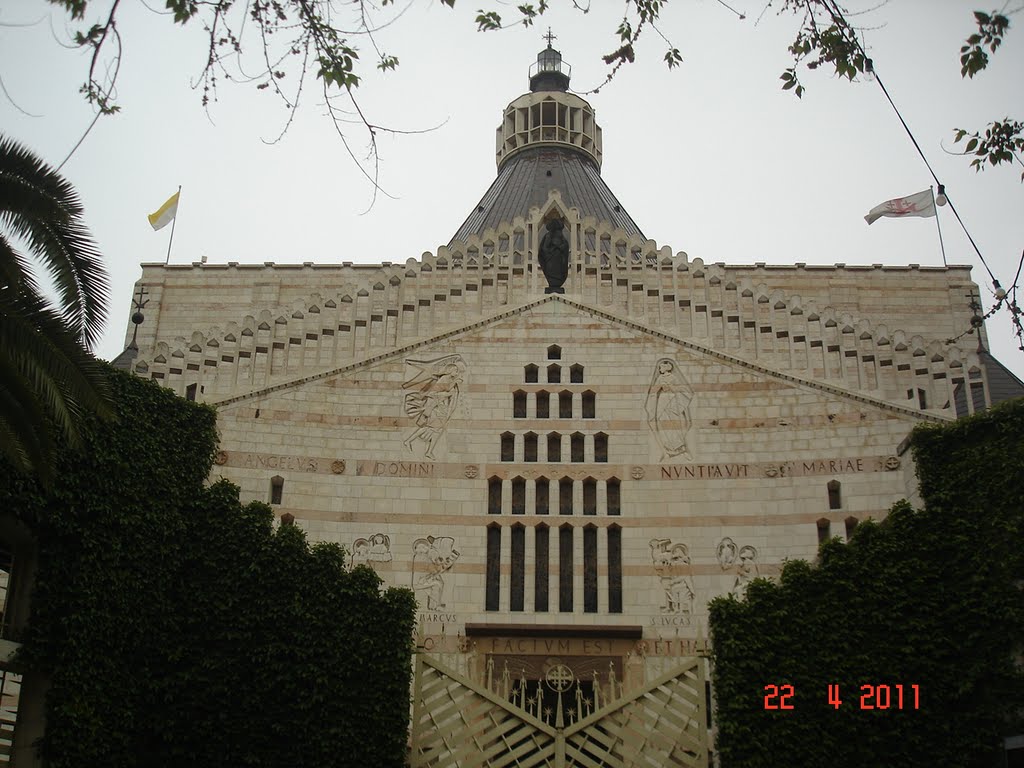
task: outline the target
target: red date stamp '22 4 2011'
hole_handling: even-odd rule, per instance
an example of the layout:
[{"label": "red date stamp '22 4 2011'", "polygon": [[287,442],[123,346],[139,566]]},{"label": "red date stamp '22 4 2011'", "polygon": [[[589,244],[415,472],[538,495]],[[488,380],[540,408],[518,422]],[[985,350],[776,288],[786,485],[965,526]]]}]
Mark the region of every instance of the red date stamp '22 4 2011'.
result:
[{"label": "red date stamp '22 4 2011'", "polygon": [[[882,684],[876,685],[865,684],[860,685],[859,710],[898,710],[909,709],[918,710],[920,706],[920,687],[917,683],[906,686],[902,684]],[[765,684],[764,689],[764,710],[795,710],[794,698],[796,694],[794,686],[790,684]],[[839,684],[828,684],[827,703],[837,710],[843,705]],[[858,699],[854,698],[849,702],[849,706],[857,707]]]}]

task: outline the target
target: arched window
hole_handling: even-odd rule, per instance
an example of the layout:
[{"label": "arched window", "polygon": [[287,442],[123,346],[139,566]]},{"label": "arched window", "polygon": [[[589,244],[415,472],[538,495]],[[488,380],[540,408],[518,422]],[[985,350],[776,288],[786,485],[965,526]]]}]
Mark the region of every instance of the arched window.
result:
[{"label": "arched window", "polygon": [[848,542],[853,535],[859,521],[855,517],[851,516],[845,519],[845,524],[846,538]]},{"label": "arched window", "polygon": [[561,462],[561,434],[553,432],[547,435],[547,462]]},{"label": "arched window", "polygon": [[284,479],[279,476],[273,476],[270,481],[270,504],[279,505],[282,503]]},{"label": "arched window", "polygon": [[502,513],[502,480],[495,476],[488,479],[488,513],[497,515]]},{"label": "arched window", "polygon": [[516,477],[512,479],[512,514],[517,515],[525,514],[525,479],[521,477]]},{"label": "arched window", "polygon": [[515,391],[513,394],[513,418],[526,418],[527,414],[527,399],[526,392],[522,391]]},{"label": "arched window", "polygon": [[534,611],[539,612],[548,612],[549,578],[549,527],[542,523],[535,528],[535,557],[536,565],[535,569],[534,600]]},{"label": "arched window", "polygon": [[584,379],[584,367],[579,364],[575,364],[570,367],[570,383],[583,383]]},{"label": "arched window", "polygon": [[538,383],[538,374],[539,370],[537,365],[531,364],[524,367],[524,379],[525,383]]},{"label": "arched window", "polygon": [[529,432],[524,435],[524,462],[536,462],[538,459],[538,434],[531,432]]},{"label": "arched window", "polygon": [[559,418],[566,419],[572,418],[572,392],[568,391],[561,391],[559,394]]},{"label": "arched window", "polygon": [[559,612],[572,612],[573,608],[573,531],[572,526],[566,524],[559,527]]},{"label": "arched window", "polygon": [[828,502],[830,510],[837,510],[842,508],[841,491],[841,485],[839,481],[833,480],[827,483]]},{"label": "arched window", "polygon": [[596,515],[597,509],[597,484],[595,478],[589,477],[583,480],[583,515]]},{"label": "arched window", "polygon": [[830,522],[827,518],[822,518],[817,521],[817,536],[819,545],[830,539]]},{"label": "arched window", "polygon": [[596,414],[596,396],[594,392],[589,390],[582,393],[582,418],[587,419],[595,418]]},{"label": "arched window", "polygon": [[501,528],[496,524],[491,524],[487,528],[485,611],[499,611],[500,595],[500,568]]},{"label": "arched window", "polygon": [[501,461],[508,462],[514,461],[514,434],[507,432],[501,435]]},{"label": "arched window", "polygon": [[559,482],[559,515],[573,515],[573,482],[571,478],[567,477],[563,477]]},{"label": "arched window", "polygon": [[584,434],[577,432],[572,434],[570,439],[571,453],[571,462],[584,462]]},{"label": "arched window", "polygon": [[547,369],[547,383],[560,383],[561,379],[561,367],[556,364],[550,364]]},{"label": "arched window", "polygon": [[552,360],[561,360],[561,347],[557,345],[552,345],[547,348],[547,359]]},{"label": "arched window", "polygon": [[611,516],[617,516],[621,514],[621,486],[620,481],[616,478],[610,478],[607,482],[607,514]]},{"label": "arched window", "polygon": [[535,513],[539,515],[545,515],[549,514],[549,504],[550,482],[548,478],[543,476],[536,479],[535,488]]},{"label": "arched window", "polygon": [[609,600],[608,609],[609,613],[622,613],[623,608],[622,597],[622,553],[621,528],[616,525],[610,525],[607,530],[608,558],[608,590]]},{"label": "arched window", "polygon": [[544,390],[536,392],[536,418],[549,418],[550,412],[550,393]]},{"label": "arched window", "polygon": [[509,606],[511,611],[524,611],[525,583],[525,529],[523,525],[517,524],[511,527],[511,561],[510,584],[510,601]]},{"label": "arched window", "polygon": [[596,613],[598,609],[597,568],[597,527],[591,524],[584,527],[583,532],[583,541],[584,577],[583,581],[584,595],[584,613]]},{"label": "arched window", "polygon": [[597,433],[594,437],[594,458],[595,462],[608,462],[608,435],[604,433]]}]

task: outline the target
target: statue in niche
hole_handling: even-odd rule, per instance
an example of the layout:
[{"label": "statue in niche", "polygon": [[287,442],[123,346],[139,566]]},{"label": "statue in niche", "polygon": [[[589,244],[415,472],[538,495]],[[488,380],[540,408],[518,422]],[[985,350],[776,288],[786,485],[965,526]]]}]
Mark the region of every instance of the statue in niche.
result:
[{"label": "statue in niche", "polygon": [[403,384],[403,388],[409,390],[404,397],[404,412],[415,421],[415,430],[402,442],[410,451],[418,440],[425,444],[424,457],[434,460],[434,449],[438,440],[445,431],[448,423],[458,404],[467,369],[466,363],[460,355],[454,354],[431,360],[406,360],[407,364],[416,368],[416,372]]},{"label": "statue in niche", "polygon": [[[413,586],[422,605],[427,610],[443,609],[446,605],[443,601],[445,584],[443,576],[454,564],[460,556],[460,552],[454,549],[454,538],[430,536],[413,541]],[[424,575],[416,579],[418,565],[422,565],[427,571]]]},{"label": "statue in niche", "polygon": [[723,570],[729,570],[735,562],[738,550],[734,541],[729,537],[724,537],[720,542],[717,549],[717,558]]},{"label": "statue in niche", "polygon": [[545,225],[546,231],[540,241],[538,252],[538,261],[548,283],[545,293],[565,294],[563,286],[567,278],[569,269],[569,243],[563,232],[564,224],[561,219],[554,218],[547,221]]},{"label": "statue in niche", "polygon": [[694,395],[693,391],[674,361],[668,358],[662,358],[657,361],[645,403],[647,423],[662,451],[661,462],[677,456],[687,459],[693,459],[687,443],[691,425],[689,407]]},{"label": "statue in niche", "polygon": [[660,581],[663,602],[660,608],[662,613],[680,615],[688,626],[693,613],[693,605],[695,593],[690,576],[691,568],[691,561],[686,545],[681,543],[672,544],[670,539],[655,539],[649,541],[654,569]]}]

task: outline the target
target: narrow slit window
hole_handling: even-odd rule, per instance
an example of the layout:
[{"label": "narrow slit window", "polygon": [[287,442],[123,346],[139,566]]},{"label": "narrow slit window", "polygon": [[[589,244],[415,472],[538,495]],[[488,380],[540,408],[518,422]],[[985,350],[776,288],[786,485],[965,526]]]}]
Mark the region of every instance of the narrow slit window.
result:
[{"label": "narrow slit window", "polygon": [[515,391],[513,394],[513,418],[526,418],[527,414],[527,396],[525,391]]},{"label": "narrow slit window", "polygon": [[547,383],[561,383],[561,367],[556,364],[548,365],[547,372]]},{"label": "narrow slit window", "polygon": [[538,366],[531,364],[524,367],[524,379],[525,383],[538,383],[538,375],[539,371]]},{"label": "narrow slit window", "polygon": [[197,396],[198,384],[194,383],[186,386],[185,396],[186,400],[195,401]]},{"label": "narrow slit window", "polygon": [[511,529],[511,553],[510,594],[510,611],[524,611],[525,583],[525,528],[521,525],[514,525]]},{"label": "narrow slit window", "polygon": [[621,514],[621,486],[620,481],[616,478],[610,478],[607,482],[607,515],[617,516]]},{"label": "narrow slit window", "polygon": [[851,516],[845,519],[845,529],[847,542],[850,540],[854,533],[859,521],[855,517]]},{"label": "narrow slit window", "polygon": [[536,418],[549,418],[550,414],[550,393],[546,391],[538,391],[536,394]]},{"label": "narrow slit window", "polygon": [[545,515],[549,514],[549,503],[550,481],[545,477],[541,477],[536,480],[535,491],[535,506],[536,514],[541,515]]},{"label": "narrow slit window", "polygon": [[583,482],[583,515],[596,515],[597,501],[597,484],[595,479],[591,478],[586,478]]},{"label": "narrow slit window", "polygon": [[573,510],[572,506],[573,502],[573,482],[571,478],[565,477],[559,481],[559,515],[573,515]]},{"label": "narrow slit window", "polygon": [[547,462],[561,462],[561,435],[558,433],[549,433],[547,437]]},{"label": "narrow slit window", "polygon": [[577,364],[575,364],[570,367],[570,383],[583,383],[584,379],[584,366]]},{"label": "narrow slit window", "polygon": [[270,504],[279,505],[282,503],[284,479],[278,475],[271,478],[270,485]]},{"label": "narrow slit window", "polygon": [[817,521],[817,536],[819,545],[830,539],[830,522],[827,518],[822,518]]},{"label": "narrow slit window", "polygon": [[549,528],[541,523],[535,530],[535,555],[536,559],[534,593],[534,608],[536,612],[548,612],[549,576]]},{"label": "narrow slit window", "polygon": [[573,608],[573,528],[567,524],[559,528],[559,612],[572,612]]},{"label": "narrow slit window", "polygon": [[622,613],[623,606],[622,601],[622,553],[621,530],[617,525],[612,525],[607,530],[608,556],[608,585],[609,605],[608,609],[610,613]]},{"label": "narrow slit window", "polygon": [[582,418],[587,419],[592,419],[596,417],[596,394],[589,390],[582,393]]},{"label": "narrow slit window", "polygon": [[525,514],[525,490],[526,486],[525,479],[521,477],[517,477],[512,479],[512,514],[517,515]]},{"label": "narrow slit window", "polygon": [[536,462],[538,459],[538,437],[536,433],[528,432],[524,437],[524,462]]},{"label": "narrow slit window", "polygon": [[839,481],[833,480],[827,484],[828,501],[830,510],[837,510],[842,508],[841,489],[841,485]]},{"label": "narrow slit window", "polygon": [[584,437],[582,433],[573,433],[570,441],[571,449],[571,462],[584,462]]},{"label": "narrow slit window", "polygon": [[566,419],[572,418],[572,394],[569,390],[560,392],[558,397],[559,403],[559,418]]},{"label": "narrow slit window", "polygon": [[495,524],[487,526],[485,611],[499,611],[500,593],[500,566],[501,528]]},{"label": "narrow slit window", "polygon": [[597,433],[594,437],[594,458],[595,462],[600,462],[604,463],[608,462],[608,435],[604,433]]},{"label": "narrow slit window", "polygon": [[597,527],[588,524],[583,531],[584,582],[584,613],[596,613],[598,609],[597,546]]},{"label": "narrow slit window", "polygon": [[513,433],[503,433],[501,436],[501,461],[506,462],[514,461],[514,444],[515,442]]},{"label": "narrow slit window", "polygon": [[491,477],[488,482],[488,513],[496,515],[501,514],[502,508],[502,480],[497,477]]}]

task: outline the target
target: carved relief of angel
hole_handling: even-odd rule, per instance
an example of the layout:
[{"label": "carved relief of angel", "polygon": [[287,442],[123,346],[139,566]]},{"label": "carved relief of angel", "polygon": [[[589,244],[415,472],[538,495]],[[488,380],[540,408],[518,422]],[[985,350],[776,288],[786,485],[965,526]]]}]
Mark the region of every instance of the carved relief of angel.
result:
[{"label": "carved relief of angel", "polygon": [[467,368],[466,363],[460,355],[449,355],[433,360],[406,360],[407,364],[412,366],[417,370],[402,386],[408,391],[404,398],[405,413],[415,421],[416,427],[403,444],[411,450],[417,441],[422,441],[427,445],[424,452],[425,458],[434,459],[434,448],[447,425],[458,404]]},{"label": "carved relief of angel", "polygon": [[672,457],[681,456],[688,459],[692,458],[687,442],[691,423],[689,407],[694,395],[693,391],[674,361],[666,357],[657,361],[645,404],[648,425],[662,450],[661,461],[665,461]]}]

